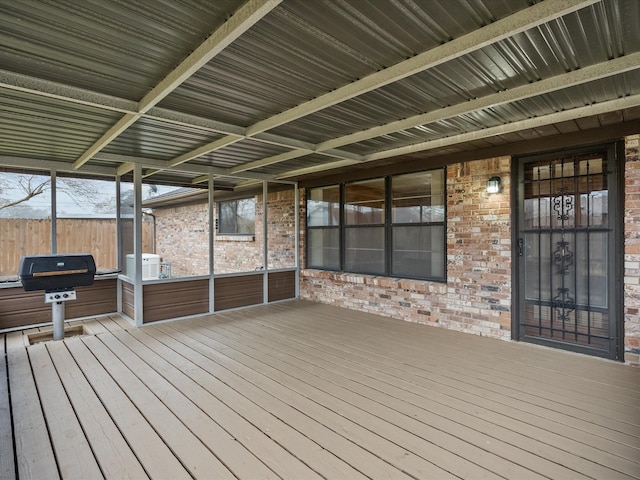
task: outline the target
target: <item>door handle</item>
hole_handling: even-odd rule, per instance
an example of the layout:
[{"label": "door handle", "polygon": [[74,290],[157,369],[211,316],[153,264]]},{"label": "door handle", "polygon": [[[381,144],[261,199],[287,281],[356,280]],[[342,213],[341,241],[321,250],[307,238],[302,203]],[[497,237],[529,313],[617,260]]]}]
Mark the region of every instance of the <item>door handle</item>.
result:
[{"label": "door handle", "polygon": [[524,240],[523,238],[519,238],[518,241],[518,255],[520,256],[524,256]]}]

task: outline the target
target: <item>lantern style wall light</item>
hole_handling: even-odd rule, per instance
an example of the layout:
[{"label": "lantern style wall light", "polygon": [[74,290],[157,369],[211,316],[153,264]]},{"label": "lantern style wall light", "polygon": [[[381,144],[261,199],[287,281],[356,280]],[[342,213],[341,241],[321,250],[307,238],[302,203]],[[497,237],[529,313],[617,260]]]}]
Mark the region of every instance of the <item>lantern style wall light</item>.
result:
[{"label": "lantern style wall light", "polygon": [[502,186],[500,177],[496,176],[493,176],[487,181],[486,188],[487,193],[491,194],[498,193],[502,190]]}]

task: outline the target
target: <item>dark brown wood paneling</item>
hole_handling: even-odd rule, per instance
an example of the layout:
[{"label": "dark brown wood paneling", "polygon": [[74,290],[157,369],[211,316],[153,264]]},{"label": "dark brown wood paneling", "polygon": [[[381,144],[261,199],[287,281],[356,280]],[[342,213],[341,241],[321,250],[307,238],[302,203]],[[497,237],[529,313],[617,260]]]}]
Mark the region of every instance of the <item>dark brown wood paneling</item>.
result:
[{"label": "dark brown wood paneling", "polygon": [[0,289],[0,329],[17,327],[47,322],[51,322],[51,306],[44,303],[44,292],[36,291],[26,292],[20,287]]},{"label": "dark brown wood paneling", "polygon": [[143,324],[161,320],[205,313],[209,313],[209,280],[201,280],[184,281],[169,283],[148,284],[143,286]]},{"label": "dark brown wood paneling", "polygon": [[117,280],[114,278],[96,281],[90,286],[76,287],[77,300],[73,301],[67,303],[65,308],[66,312],[66,318],[75,318],[113,313],[117,312]]},{"label": "dark brown wood paneling", "polygon": [[217,311],[263,303],[263,274],[249,274],[245,275],[216,278],[214,286],[215,311]]},{"label": "dark brown wood paneling", "polygon": [[134,284],[128,282],[123,280],[122,283],[122,310],[124,314],[135,320],[135,303],[134,288]]},{"label": "dark brown wood paneling", "polygon": [[287,271],[283,272],[274,272],[268,274],[268,301],[272,302],[280,300],[295,298],[295,271]]},{"label": "dark brown wood paneling", "polygon": [[[38,291],[26,292],[20,287],[0,289],[0,329],[11,328],[51,322],[51,305],[44,303],[44,291]],[[96,280],[92,286],[79,287],[76,289],[77,295],[77,300],[65,303],[65,319],[69,319],[104,314],[115,313],[117,309],[116,279]]]}]

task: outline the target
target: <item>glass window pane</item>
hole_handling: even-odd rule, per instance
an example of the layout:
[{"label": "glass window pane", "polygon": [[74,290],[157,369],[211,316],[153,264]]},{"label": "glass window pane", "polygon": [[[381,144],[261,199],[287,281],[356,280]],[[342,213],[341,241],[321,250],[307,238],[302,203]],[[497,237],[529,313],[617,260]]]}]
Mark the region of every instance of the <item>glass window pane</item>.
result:
[{"label": "glass window pane", "polygon": [[608,232],[577,232],[576,237],[576,287],[577,291],[576,300],[578,304],[594,307],[608,308],[608,283],[607,279],[608,265],[607,251],[608,241]]},{"label": "glass window pane", "polygon": [[248,199],[242,199],[237,201],[236,216],[236,222],[237,228],[236,233],[241,234],[251,234],[255,233],[255,198],[250,198]]},{"label": "glass window pane", "polygon": [[397,276],[405,276],[419,278],[444,278],[445,253],[444,248],[444,226],[402,226],[393,228],[392,275]]},{"label": "glass window pane", "polygon": [[120,182],[120,212],[119,227],[121,231],[121,257],[119,267],[124,275],[134,279],[135,271],[135,263],[131,259],[133,255],[134,247],[134,187],[133,183],[127,182]]},{"label": "glass window pane", "polygon": [[[226,199],[229,194],[223,191],[214,191],[214,198],[215,203],[214,212],[217,217],[214,222],[216,233],[214,238],[213,265],[215,275],[224,274],[259,271],[265,268],[264,246],[265,238],[264,234],[263,195],[263,185],[259,184],[252,190],[253,196],[231,200]],[[244,224],[244,229],[240,226]]]},{"label": "glass window pane", "polygon": [[[149,243],[149,247],[143,247],[143,273],[162,279],[209,275],[209,223],[208,190],[192,188],[172,188],[169,192],[158,194],[160,187],[145,188],[149,185],[143,185],[143,206],[145,213],[142,218],[143,222],[143,245],[150,231],[156,237]],[[158,204],[158,198],[162,199],[162,203]],[[157,271],[155,265],[159,261]],[[146,254],[147,252],[156,256]]]},{"label": "glass window pane", "polygon": [[324,228],[318,229],[314,228],[309,230],[308,235],[308,255],[307,264],[308,268],[324,268],[336,270],[340,268],[339,228]]},{"label": "glass window pane", "polygon": [[18,280],[18,269],[21,258],[26,255],[48,254],[52,252],[51,237],[51,200],[50,177],[28,173],[18,173],[0,172],[0,237],[2,244],[0,251],[0,277],[5,277],[9,280]]},{"label": "glass window pane", "polygon": [[339,225],[339,202],[340,204],[339,185],[326,187],[310,189],[308,193],[307,202],[307,226],[330,226]]},{"label": "glass window pane", "polygon": [[392,177],[392,223],[416,223],[439,222],[444,221],[444,169],[422,172]]},{"label": "glass window pane", "polygon": [[352,225],[380,224],[384,223],[385,195],[385,180],[383,178],[348,184],[345,188],[345,224]]},{"label": "glass window pane", "polygon": [[117,269],[116,200],[115,181],[56,177],[57,203],[57,253],[92,253],[98,270],[110,270]]},{"label": "glass window pane", "polygon": [[608,203],[608,191],[592,191],[588,194],[582,194],[580,197],[581,205],[580,226],[597,227],[606,227],[608,224],[608,212],[609,208]]},{"label": "glass window pane", "polygon": [[526,233],[524,237],[525,271],[524,270],[525,286],[525,298],[528,300],[551,301],[552,297],[551,290],[552,286],[551,277],[552,273],[551,254],[552,249],[551,236],[545,233],[541,234],[531,233]]},{"label": "glass window pane", "polygon": [[385,274],[385,246],[384,235],[385,231],[384,227],[365,227],[363,228],[346,228],[345,233],[345,270],[352,272],[379,274]]},{"label": "glass window pane", "polygon": [[219,203],[219,217],[218,230],[220,234],[238,234],[251,235],[255,233],[255,198],[247,198],[238,200],[224,201]]}]

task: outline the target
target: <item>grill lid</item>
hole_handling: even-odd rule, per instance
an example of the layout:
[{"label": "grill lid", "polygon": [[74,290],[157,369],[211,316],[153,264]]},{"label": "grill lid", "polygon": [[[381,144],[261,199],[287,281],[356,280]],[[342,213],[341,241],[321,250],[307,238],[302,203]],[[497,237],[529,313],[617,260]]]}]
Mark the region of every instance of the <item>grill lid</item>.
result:
[{"label": "grill lid", "polygon": [[43,290],[48,291],[67,289],[82,286],[92,285],[96,271],[95,261],[91,254],[58,254],[56,255],[42,255],[26,256],[21,259],[18,274],[25,291]]}]

